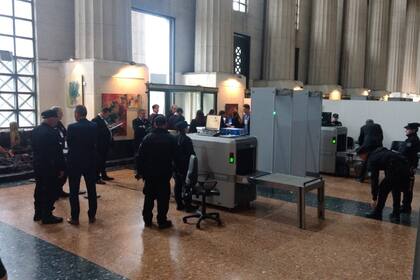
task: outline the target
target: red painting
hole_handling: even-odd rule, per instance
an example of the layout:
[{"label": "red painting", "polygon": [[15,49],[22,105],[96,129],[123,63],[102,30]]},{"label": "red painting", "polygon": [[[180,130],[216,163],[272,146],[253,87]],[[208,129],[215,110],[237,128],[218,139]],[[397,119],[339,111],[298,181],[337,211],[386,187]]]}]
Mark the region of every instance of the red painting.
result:
[{"label": "red painting", "polygon": [[107,121],[113,132],[113,136],[127,136],[127,110],[128,108],[130,95],[124,94],[115,94],[104,93],[102,96],[102,108],[108,108],[111,112],[109,117]]}]

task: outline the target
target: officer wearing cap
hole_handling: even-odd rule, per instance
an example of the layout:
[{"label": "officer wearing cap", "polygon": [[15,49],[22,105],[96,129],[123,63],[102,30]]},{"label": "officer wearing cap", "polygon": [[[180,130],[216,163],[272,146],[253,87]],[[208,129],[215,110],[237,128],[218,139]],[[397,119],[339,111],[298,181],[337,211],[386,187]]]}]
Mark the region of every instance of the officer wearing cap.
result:
[{"label": "officer wearing cap", "polygon": [[[177,147],[175,155],[174,165],[174,169],[175,189],[174,187],[175,198],[177,205],[177,210],[186,210],[188,211],[192,209],[191,204],[192,197],[191,196],[191,190],[188,191],[183,189],[185,185],[185,182],[188,170],[190,157],[195,154],[191,138],[186,135],[188,129],[188,125],[186,121],[180,121],[175,126],[178,132],[176,139]],[[185,195],[183,198],[183,192]]]},{"label": "officer wearing cap", "polygon": [[332,126],[342,126],[342,124],[339,120],[339,114],[335,113],[332,115],[332,119],[331,122]]},{"label": "officer wearing cap", "polygon": [[54,129],[58,122],[58,118],[57,113],[53,110],[48,110],[41,113],[44,122],[33,130],[32,135],[33,161],[36,183],[34,195],[34,201],[35,210],[34,221],[38,221],[42,220],[42,224],[53,224],[63,222],[62,218],[54,216],[52,212],[54,208],[54,204],[60,194],[59,181],[64,176],[65,164],[62,148],[57,130]]},{"label": "officer wearing cap", "polygon": [[166,129],[167,124],[165,116],[161,115],[157,115],[153,120],[154,129],[144,138],[136,157],[136,168],[137,170],[136,179],[144,178],[145,183],[143,191],[144,195],[143,219],[146,227],[152,227],[154,200],[157,200],[158,213],[157,218],[158,224],[161,229],[172,227],[171,221],[167,220],[167,214],[169,209],[170,191],[170,181],[173,171],[173,164],[176,148],[176,140]]},{"label": "officer wearing cap", "polygon": [[[400,208],[401,192],[406,192],[409,184],[409,165],[407,160],[399,153],[394,152],[382,147],[378,148],[372,152],[369,152],[369,148],[363,146],[358,149],[357,153],[363,161],[367,161],[367,169],[372,173],[371,188],[374,210],[366,216],[370,218],[381,219],[382,217],[382,213],[388,194],[392,191],[393,201],[393,211],[390,216],[390,220],[393,222],[399,222],[400,218]],[[384,179],[379,183],[379,172],[384,171],[385,175]]]},{"label": "officer wearing cap", "polygon": [[400,146],[399,152],[406,157],[409,163],[410,169],[410,186],[407,191],[404,193],[401,211],[403,213],[411,213],[411,204],[413,197],[413,191],[415,176],[415,170],[417,169],[418,161],[418,153],[420,150],[420,141],[417,134],[420,124],[418,123],[409,123],[405,126],[407,139],[405,140],[404,144]]}]

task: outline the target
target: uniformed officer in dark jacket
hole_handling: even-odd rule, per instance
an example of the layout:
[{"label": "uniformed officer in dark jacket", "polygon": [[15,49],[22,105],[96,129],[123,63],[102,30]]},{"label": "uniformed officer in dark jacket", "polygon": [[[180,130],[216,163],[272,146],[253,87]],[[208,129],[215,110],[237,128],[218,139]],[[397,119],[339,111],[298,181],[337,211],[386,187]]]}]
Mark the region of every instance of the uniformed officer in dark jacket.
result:
[{"label": "uniformed officer in dark jacket", "polygon": [[154,118],[154,129],[144,138],[139,150],[136,158],[137,172],[136,178],[143,178],[145,182],[143,192],[145,196],[144,198],[143,217],[146,227],[151,227],[153,215],[152,211],[154,207],[154,200],[157,200],[158,213],[157,218],[160,229],[171,227],[172,225],[171,221],[167,220],[167,214],[169,209],[170,189],[170,181],[173,171],[173,164],[176,148],[175,138],[166,130],[166,118],[162,114]]},{"label": "uniformed officer in dark jacket", "polygon": [[[357,154],[365,161],[367,161],[367,168],[372,173],[371,188],[373,203],[375,207],[374,209],[367,217],[378,219],[382,219],[382,213],[388,194],[392,191],[393,201],[393,211],[390,217],[391,221],[398,222],[400,218],[400,208],[401,192],[405,192],[408,188],[410,175],[408,161],[400,154],[381,147],[371,152],[363,146],[359,148]],[[382,170],[385,174],[385,178],[379,183],[379,172]]]},{"label": "uniformed officer in dark jacket", "polygon": [[[55,128],[59,134],[59,138],[60,144],[63,150],[66,148],[66,143],[67,131],[65,127],[62,122],[63,114],[62,108],[58,106],[54,106],[50,109],[53,110],[57,113],[58,118],[58,122],[56,127]],[[65,192],[63,188],[67,180],[67,171],[65,171],[64,177],[60,179],[60,196],[61,198],[65,198],[69,197],[69,193]]]},{"label": "uniformed officer in dark jacket", "polygon": [[7,280],[7,272],[0,258],[0,280]]},{"label": "uniformed officer in dark jacket", "polygon": [[134,132],[134,149],[136,153],[143,139],[147,134],[151,127],[151,126],[150,122],[146,119],[146,113],[144,109],[139,109],[137,113],[138,113],[138,117],[133,120],[132,125]]},{"label": "uniformed officer in dark jacket", "polygon": [[185,182],[188,170],[191,155],[195,155],[193,144],[191,138],[186,135],[188,129],[188,125],[186,121],[183,121],[176,124],[176,128],[178,132],[176,139],[177,147],[175,155],[174,175],[175,183],[174,194],[175,192],[175,198],[177,205],[177,210],[187,210],[191,209],[191,190],[184,190]]},{"label": "uniformed officer in dark jacket", "polygon": [[339,121],[339,114],[335,113],[332,116],[331,125],[334,126],[342,126],[342,122]]},{"label": "uniformed officer in dark jacket", "polygon": [[[379,147],[383,147],[383,132],[381,126],[378,124],[374,123],[374,121],[368,118],[365,125],[361,127],[360,134],[358,140],[360,147],[364,147],[370,152],[375,150]],[[357,179],[358,181],[363,182],[365,178],[366,174],[366,170],[367,166],[365,161],[362,165],[360,173]]]},{"label": "uniformed officer in dark jacket", "polygon": [[401,211],[403,213],[411,213],[411,204],[413,197],[413,192],[415,177],[416,170],[418,165],[418,152],[420,152],[420,142],[419,138],[417,134],[420,124],[418,123],[409,123],[406,127],[405,125],[407,139],[405,140],[404,144],[400,146],[399,152],[406,157],[409,163],[410,167],[410,186],[405,194],[404,193]]},{"label": "uniformed officer in dark jacket", "polygon": [[97,204],[96,183],[96,155],[97,127],[96,123],[86,120],[87,112],[86,106],[78,105],[75,109],[75,118],[77,122],[69,125],[68,128],[68,132],[67,141],[69,149],[68,154],[68,167],[70,191],[71,218],[67,220],[71,225],[79,225],[79,214],[80,212],[79,197],[80,184],[81,176],[83,176],[85,181],[88,195],[89,209],[88,213],[89,223],[94,223],[96,219]]},{"label": "uniformed officer in dark jacket", "polygon": [[42,220],[43,224],[53,224],[63,222],[62,218],[54,216],[52,212],[54,208],[54,204],[60,194],[59,179],[64,176],[65,164],[62,148],[59,141],[59,136],[57,132],[54,128],[57,124],[58,120],[56,111],[48,110],[41,113],[43,120],[42,124],[35,128],[32,133],[33,162],[36,182],[34,197],[34,201],[35,210],[34,221]]},{"label": "uniformed officer in dark jacket", "polygon": [[109,177],[106,172],[106,164],[107,156],[113,140],[112,133],[108,126],[107,118],[109,117],[110,111],[108,108],[102,108],[101,112],[91,121],[97,123],[97,158],[96,156],[97,161],[96,165],[97,171],[97,184],[105,184],[104,181],[113,180],[113,178]]}]

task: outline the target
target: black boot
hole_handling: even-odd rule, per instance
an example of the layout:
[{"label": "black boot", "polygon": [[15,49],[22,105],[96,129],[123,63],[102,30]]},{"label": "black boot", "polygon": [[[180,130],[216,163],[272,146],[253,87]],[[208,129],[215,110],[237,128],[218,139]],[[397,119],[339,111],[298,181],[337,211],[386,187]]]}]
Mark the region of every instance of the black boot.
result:
[{"label": "black boot", "polygon": [[48,217],[42,219],[42,223],[45,224],[56,224],[61,223],[63,222],[63,218],[54,216],[55,215],[52,215]]},{"label": "black boot", "polygon": [[365,215],[365,217],[378,220],[382,220],[382,212],[380,212],[375,210],[370,213]]},{"label": "black boot", "polygon": [[400,221],[400,214],[395,212],[392,212],[389,216],[389,220],[393,223],[399,223]]},{"label": "black boot", "polygon": [[409,214],[411,213],[412,209],[411,207],[402,206],[400,209],[400,213]]}]

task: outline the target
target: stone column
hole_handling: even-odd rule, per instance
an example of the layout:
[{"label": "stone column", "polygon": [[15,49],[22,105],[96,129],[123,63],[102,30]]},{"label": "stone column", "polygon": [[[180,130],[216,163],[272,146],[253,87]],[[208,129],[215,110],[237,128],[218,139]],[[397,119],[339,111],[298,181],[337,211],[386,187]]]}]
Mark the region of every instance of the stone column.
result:
[{"label": "stone column", "polygon": [[123,61],[128,62],[132,60],[131,55],[131,0],[121,0],[117,1],[111,0],[75,0],[75,7],[76,41],[76,57],[80,59],[90,58],[117,61]]},{"label": "stone column", "polygon": [[345,5],[344,0],[336,0],[337,2],[337,19],[336,28],[337,26],[336,42],[337,46],[336,47],[336,68],[337,76],[339,79],[338,75],[340,72],[341,59],[342,49],[343,32],[344,26],[344,11]]},{"label": "stone column", "polygon": [[146,43],[144,39],[146,35],[146,26],[145,14],[141,13],[134,13],[132,19],[132,53],[133,61],[137,63],[141,63],[146,64]]},{"label": "stone column", "polygon": [[391,92],[401,92],[402,88],[403,62],[404,64],[404,51],[406,28],[406,24],[407,0],[391,0],[390,23],[390,27],[389,32],[390,32],[388,56],[387,90]]},{"label": "stone column", "polygon": [[311,25],[311,18],[312,0],[300,0],[299,24],[299,28],[297,32],[296,38],[297,46],[299,49],[298,80],[305,84],[307,83],[308,79],[309,52],[310,37]]},{"label": "stone column", "polygon": [[337,38],[337,1],[325,0],[313,0],[311,36],[310,49],[309,78],[309,84],[314,85],[337,85],[337,59],[336,52],[337,46],[336,42]]},{"label": "stone column", "polygon": [[370,0],[369,5],[368,30],[366,50],[365,87],[375,91],[386,91],[388,46],[388,34],[389,20],[390,0]]},{"label": "stone column", "polygon": [[368,6],[366,0],[353,0],[349,1],[346,1],[345,6],[343,40],[341,71],[341,85],[345,88],[363,88],[364,84],[365,58],[367,23],[367,18]]},{"label": "stone column", "polygon": [[416,77],[416,90],[417,94],[420,94],[420,35],[419,33],[418,44],[418,48],[417,46],[418,51],[417,56],[417,60]]},{"label": "stone column", "polygon": [[264,67],[263,80],[294,80],[294,69],[295,47],[295,38],[296,30],[295,28],[296,0],[268,0],[266,13],[267,15],[265,51],[264,60]]},{"label": "stone column", "polygon": [[233,67],[233,41],[232,18],[232,2],[224,0],[214,0],[210,1],[206,0],[196,0],[196,17],[195,60],[195,72],[213,72],[232,73]]},{"label": "stone column", "polygon": [[420,26],[420,0],[408,0],[407,13],[406,36],[405,44],[404,63],[402,85],[402,92],[407,93],[416,93],[416,71],[418,51],[418,42]]}]

